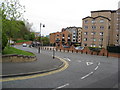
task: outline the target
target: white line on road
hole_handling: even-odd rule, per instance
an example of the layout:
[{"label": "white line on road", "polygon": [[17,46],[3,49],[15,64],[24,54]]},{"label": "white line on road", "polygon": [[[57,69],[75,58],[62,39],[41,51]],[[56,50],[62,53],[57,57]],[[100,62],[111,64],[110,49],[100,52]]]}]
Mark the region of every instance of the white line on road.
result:
[{"label": "white line on road", "polygon": [[68,61],[72,61],[68,58],[67,59]]},{"label": "white line on road", "polygon": [[63,58],[69,61],[72,61],[68,58]]},{"label": "white line on road", "polygon": [[69,85],[69,83],[66,84],[61,86],[60,86],[52,90],[55,90],[65,87]]},{"label": "white line on road", "polygon": [[83,79],[87,77],[92,74],[94,73],[92,72],[90,72],[90,73],[82,77],[81,79]]},{"label": "white line on road", "polygon": [[80,62],[82,61],[77,61]]},{"label": "white line on road", "polygon": [[100,65],[100,62],[97,64]]},{"label": "white line on road", "polygon": [[97,67],[93,70],[97,70],[98,69],[98,65]]}]

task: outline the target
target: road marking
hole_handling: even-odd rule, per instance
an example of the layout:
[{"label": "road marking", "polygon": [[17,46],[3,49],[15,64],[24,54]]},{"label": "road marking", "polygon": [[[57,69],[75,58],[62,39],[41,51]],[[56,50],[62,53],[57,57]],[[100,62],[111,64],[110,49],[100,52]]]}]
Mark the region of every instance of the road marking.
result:
[{"label": "road marking", "polygon": [[72,61],[68,58],[67,59],[68,61]]},{"label": "road marking", "polygon": [[100,65],[100,62],[97,64]]},{"label": "road marking", "polygon": [[68,58],[63,58],[69,61],[72,61]]},{"label": "road marking", "polygon": [[98,65],[97,67],[93,70],[97,70],[98,69]]},{"label": "road marking", "polygon": [[61,86],[60,86],[52,90],[55,90],[65,87],[69,85],[69,83],[66,84]]},{"label": "road marking", "polygon": [[82,61],[77,61],[80,62]]},{"label": "road marking", "polygon": [[94,63],[92,62],[86,62],[87,66],[92,65]]},{"label": "road marking", "polygon": [[90,73],[82,77],[81,79],[83,79],[91,75],[92,74],[94,73],[92,72],[90,72]]},{"label": "road marking", "polygon": [[11,81],[20,80],[29,79],[33,78],[40,77],[53,74],[64,70],[68,68],[69,65],[68,62],[63,59],[56,56],[56,58],[60,59],[65,65],[61,68],[57,70],[45,73],[33,75],[27,76],[18,77],[8,78],[3,78],[5,79],[1,78],[0,81],[1,82]]}]

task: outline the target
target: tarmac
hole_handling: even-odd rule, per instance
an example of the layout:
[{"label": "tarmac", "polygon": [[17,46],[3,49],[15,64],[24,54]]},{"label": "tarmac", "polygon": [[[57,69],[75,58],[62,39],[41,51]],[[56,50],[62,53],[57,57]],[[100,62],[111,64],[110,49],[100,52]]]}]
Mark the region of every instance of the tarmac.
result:
[{"label": "tarmac", "polygon": [[52,71],[59,69],[64,66],[64,63],[60,60],[58,58],[54,58],[53,60],[53,57],[42,53],[32,52],[36,55],[37,59],[37,60],[32,62],[28,62],[16,63],[10,62],[4,63],[2,63],[2,75],[0,75],[0,77],[4,78],[9,77],[14,77],[21,76],[32,75],[37,74],[44,73]]}]

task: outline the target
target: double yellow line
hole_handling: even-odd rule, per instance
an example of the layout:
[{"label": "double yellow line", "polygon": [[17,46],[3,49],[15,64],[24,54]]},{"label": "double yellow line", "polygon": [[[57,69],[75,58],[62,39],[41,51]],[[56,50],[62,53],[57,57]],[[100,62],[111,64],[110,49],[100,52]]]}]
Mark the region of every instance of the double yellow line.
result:
[{"label": "double yellow line", "polygon": [[40,77],[53,74],[64,70],[68,68],[69,65],[68,62],[61,58],[57,57],[55,57],[61,60],[63,62],[64,66],[57,70],[52,71],[50,72],[39,74],[27,76],[15,77],[10,78],[6,78],[0,79],[0,83],[1,82],[11,81],[18,80],[30,79],[33,78]]}]

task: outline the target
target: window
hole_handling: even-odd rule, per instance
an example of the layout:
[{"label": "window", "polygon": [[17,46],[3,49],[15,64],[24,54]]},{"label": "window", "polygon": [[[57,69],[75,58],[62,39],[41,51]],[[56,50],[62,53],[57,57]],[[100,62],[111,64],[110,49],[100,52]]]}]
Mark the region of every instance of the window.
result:
[{"label": "window", "polygon": [[104,26],[100,26],[100,29],[103,30],[104,30]]},{"label": "window", "polygon": [[62,36],[64,37],[64,33]]},{"label": "window", "polygon": [[56,40],[59,41],[61,39],[57,38]]},{"label": "window", "polygon": [[89,45],[92,47],[96,47],[96,45],[94,44]]},{"label": "window", "polygon": [[99,41],[103,41],[103,38],[100,38]]},{"label": "window", "polygon": [[58,34],[55,36],[60,36]]},{"label": "window", "polygon": [[87,46],[86,42],[84,45],[85,46]]},{"label": "window", "polygon": [[116,42],[119,42],[119,40],[116,40]]},{"label": "window", "polygon": [[67,38],[70,39],[70,37]]},{"label": "window", "polygon": [[87,41],[87,38],[84,38],[84,41]]},{"label": "window", "polygon": [[97,32],[92,32],[91,35],[95,35],[96,33]]},{"label": "window", "polygon": [[91,38],[91,41],[96,41],[96,39],[95,38]]},{"label": "window", "polygon": [[95,23],[96,21],[94,19],[90,22]]},{"label": "window", "polygon": [[88,29],[88,26],[85,26],[84,29]]},{"label": "window", "polygon": [[83,21],[86,23],[88,23],[88,20]]},{"label": "window", "polygon": [[99,44],[99,48],[102,48],[104,46],[101,44]]},{"label": "window", "polygon": [[101,18],[100,23],[104,23],[104,19],[103,21]]},{"label": "window", "polygon": [[87,35],[88,33],[89,32],[84,32],[84,35]]},{"label": "window", "polygon": [[75,36],[72,37],[75,38]]},{"label": "window", "polygon": [[73,39],[73,42],[75,42],[75,39]]},{"label": "window", "polygon": [[95,28],[96,30],[96,26],[92,26],[93,31]]},{"label": "window", "polygon": [[100,32],[100,35],[103,36],[103,32]]},{"label": "window", "polygon": [[116,37],[120,36],[118,35],[117,33]]}]

